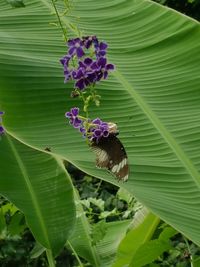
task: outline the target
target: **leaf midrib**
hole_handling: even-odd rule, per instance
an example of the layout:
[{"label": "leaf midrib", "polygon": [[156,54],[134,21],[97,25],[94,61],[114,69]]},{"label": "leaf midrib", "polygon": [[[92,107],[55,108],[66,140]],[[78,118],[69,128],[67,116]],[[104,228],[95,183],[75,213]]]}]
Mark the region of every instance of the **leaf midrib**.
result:
[{"label": "leaf midrib", "polygon": [[119,71],[115,70],[116,71],[112,74],[119,82],[128,92],[136,102],[141,109],[151,122],[158,131],[162,137],[169,146],[191,176],[199,189],[200,189],[200,175],[198,171],[195,167],[191,160],[188,157],[184,151],[172,135],[167,129],[156,115],[150,108],[148,105],[132,86],[124,77]]},{"label": "leaf midrib", "polygon": [[[94,262],[95,262],[95,266],[99,266],[100,262],[99,261],[98,255],[96,249],[96,247],[91,245],[91,241],[89,233],[89,225],[86,224],[88,223],[85,217],[85,213],[84,215],[80,217],[81,222],[87,238],[87,240],[90,245],[90,250],[92,254]],[[74,194],[75,200],[79,202],[80,200],[79,194],[78,193],[76,189],[74,187]],[[81,212],[83,212],[82,208],[82,204],[81,207]]]},{"label": "leaf midrib", "polygon": [[41,210],[39,207],[38,201],[35,193],[30,181],[29,176],[23,163],[23,162],[20,157],[18,152],[15,147],[8,133],[6,134],[8,142],[15,157],[16,161],[18,164],[20,171],[21,169],[22,176],[24,179],[25,184],[29,193],[30,193],[30,198],[34,208],[37,215],[38,224],[40,225],[46,241],[48,245],[48,248],[51,248],[50,242],[48,236],[47,230],[46,229],[44,220],[42,214]]}]

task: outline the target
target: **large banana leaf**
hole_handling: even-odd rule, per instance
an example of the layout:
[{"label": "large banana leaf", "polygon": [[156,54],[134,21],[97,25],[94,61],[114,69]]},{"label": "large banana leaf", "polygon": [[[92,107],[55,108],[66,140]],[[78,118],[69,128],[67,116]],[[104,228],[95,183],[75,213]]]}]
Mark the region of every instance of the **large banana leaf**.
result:
[{"label": "large banana leaf", "polygon": [[73,191],[71,182],[64,169],[64,166],[51,156],[32,149],[6,134],[1,140],[0,149],[1,147],[0,160],[0,190],[1,194],[7,197],[10,201],[15,203],[20,210],[25,214],[28,226],[30,227],[36,239],[46,248],[57,254],[65,244],[67,238],[72,230],[75,219],[75,209],[73,199]]},{"label": "large banana leaf", "polygon": [[[199,23],[183,15],[149,1],[141,0],[104,0],[100,1],[88,0],[74,0],[70,14],[62,19],[71,35],[76,36],[71,23],[77,24],[84,34],[96,34],[99,38],[107,41],[109,45],[109,60],[115,64],[117,70],[111,75],[107,81],[98,84],[97,89],[102,98],[100,109],[95,107],[90,108],[90,115],[93,119],[98,116],[104,120],[117,122],[120,130],[120,137],[123,142],[128,154],[131,171],[129,181],[123,186],[133,194],[151,210],[195,242],[200,245],[200,176],[199,171],[200,163],[200,93],[200,28]],[[26,7],[14,9],[4,1],[0,1],[0,108],[5,111],[4,124],[8,132],[22,141],[41,150],[50,145],[53,153],[65,158],[86,172],[116,184],[112,177],[102,170],[97,170],[94,166],[94,157],[78,133],[65,122],[64,114],[70,107],[81,105],[78,100],[69,98],[72,84],[63,85],[62,69],[58,61],[66,49],[61,36],[61,31],[49,23],[56,21],[50,1],[31,0],[26,3]]]}]

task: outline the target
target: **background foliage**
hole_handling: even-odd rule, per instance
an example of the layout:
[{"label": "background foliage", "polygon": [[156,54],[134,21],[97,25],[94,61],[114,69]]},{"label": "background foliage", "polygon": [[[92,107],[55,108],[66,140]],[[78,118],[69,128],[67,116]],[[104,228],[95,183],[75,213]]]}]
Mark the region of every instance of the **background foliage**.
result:
[{"label": "background foliage", "polygon": [[156,0],[154,1],[164,5],[168,5],[167,6],[177,10],[178,11],[183,13],[194,18],[195,19],[200,20],[200,4],[199,0]]}]

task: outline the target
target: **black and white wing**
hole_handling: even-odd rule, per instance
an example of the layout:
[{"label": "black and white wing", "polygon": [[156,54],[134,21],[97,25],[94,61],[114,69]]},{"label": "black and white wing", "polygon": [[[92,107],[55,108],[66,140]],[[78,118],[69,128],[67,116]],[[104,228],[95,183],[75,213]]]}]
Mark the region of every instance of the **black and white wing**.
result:
[{"label": "black and white wing", "polygon": [[128,161],[126,152],[124,147],[121,142],[116,136],[116,134],[109,134],[109,136],[107,137],[101,137],[98,142],[98,143],[94,142],[90,145],[92,149],[96,155],[96,163],[97,167],[102,168],[104,168],[108,170],[119,180],[125,181],[128,179],[129,171]]}]

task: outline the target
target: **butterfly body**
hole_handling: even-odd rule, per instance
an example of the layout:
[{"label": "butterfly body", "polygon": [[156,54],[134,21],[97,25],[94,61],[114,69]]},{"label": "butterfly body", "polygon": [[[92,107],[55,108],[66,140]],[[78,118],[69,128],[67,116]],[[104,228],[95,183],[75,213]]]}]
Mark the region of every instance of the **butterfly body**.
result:
[{"label": "butterfly body", "polygon": [[95,141],[91,144],[92,151],[93,150],[96,155],[96,166],[100,168],[104,168],[111,172],[118,180],[126,181],[128,179],[129,169],[127,155],[124,147],[121,142],[117,137],[117,133],[110,133],[108,137],[101,137],[97,144]]}]

